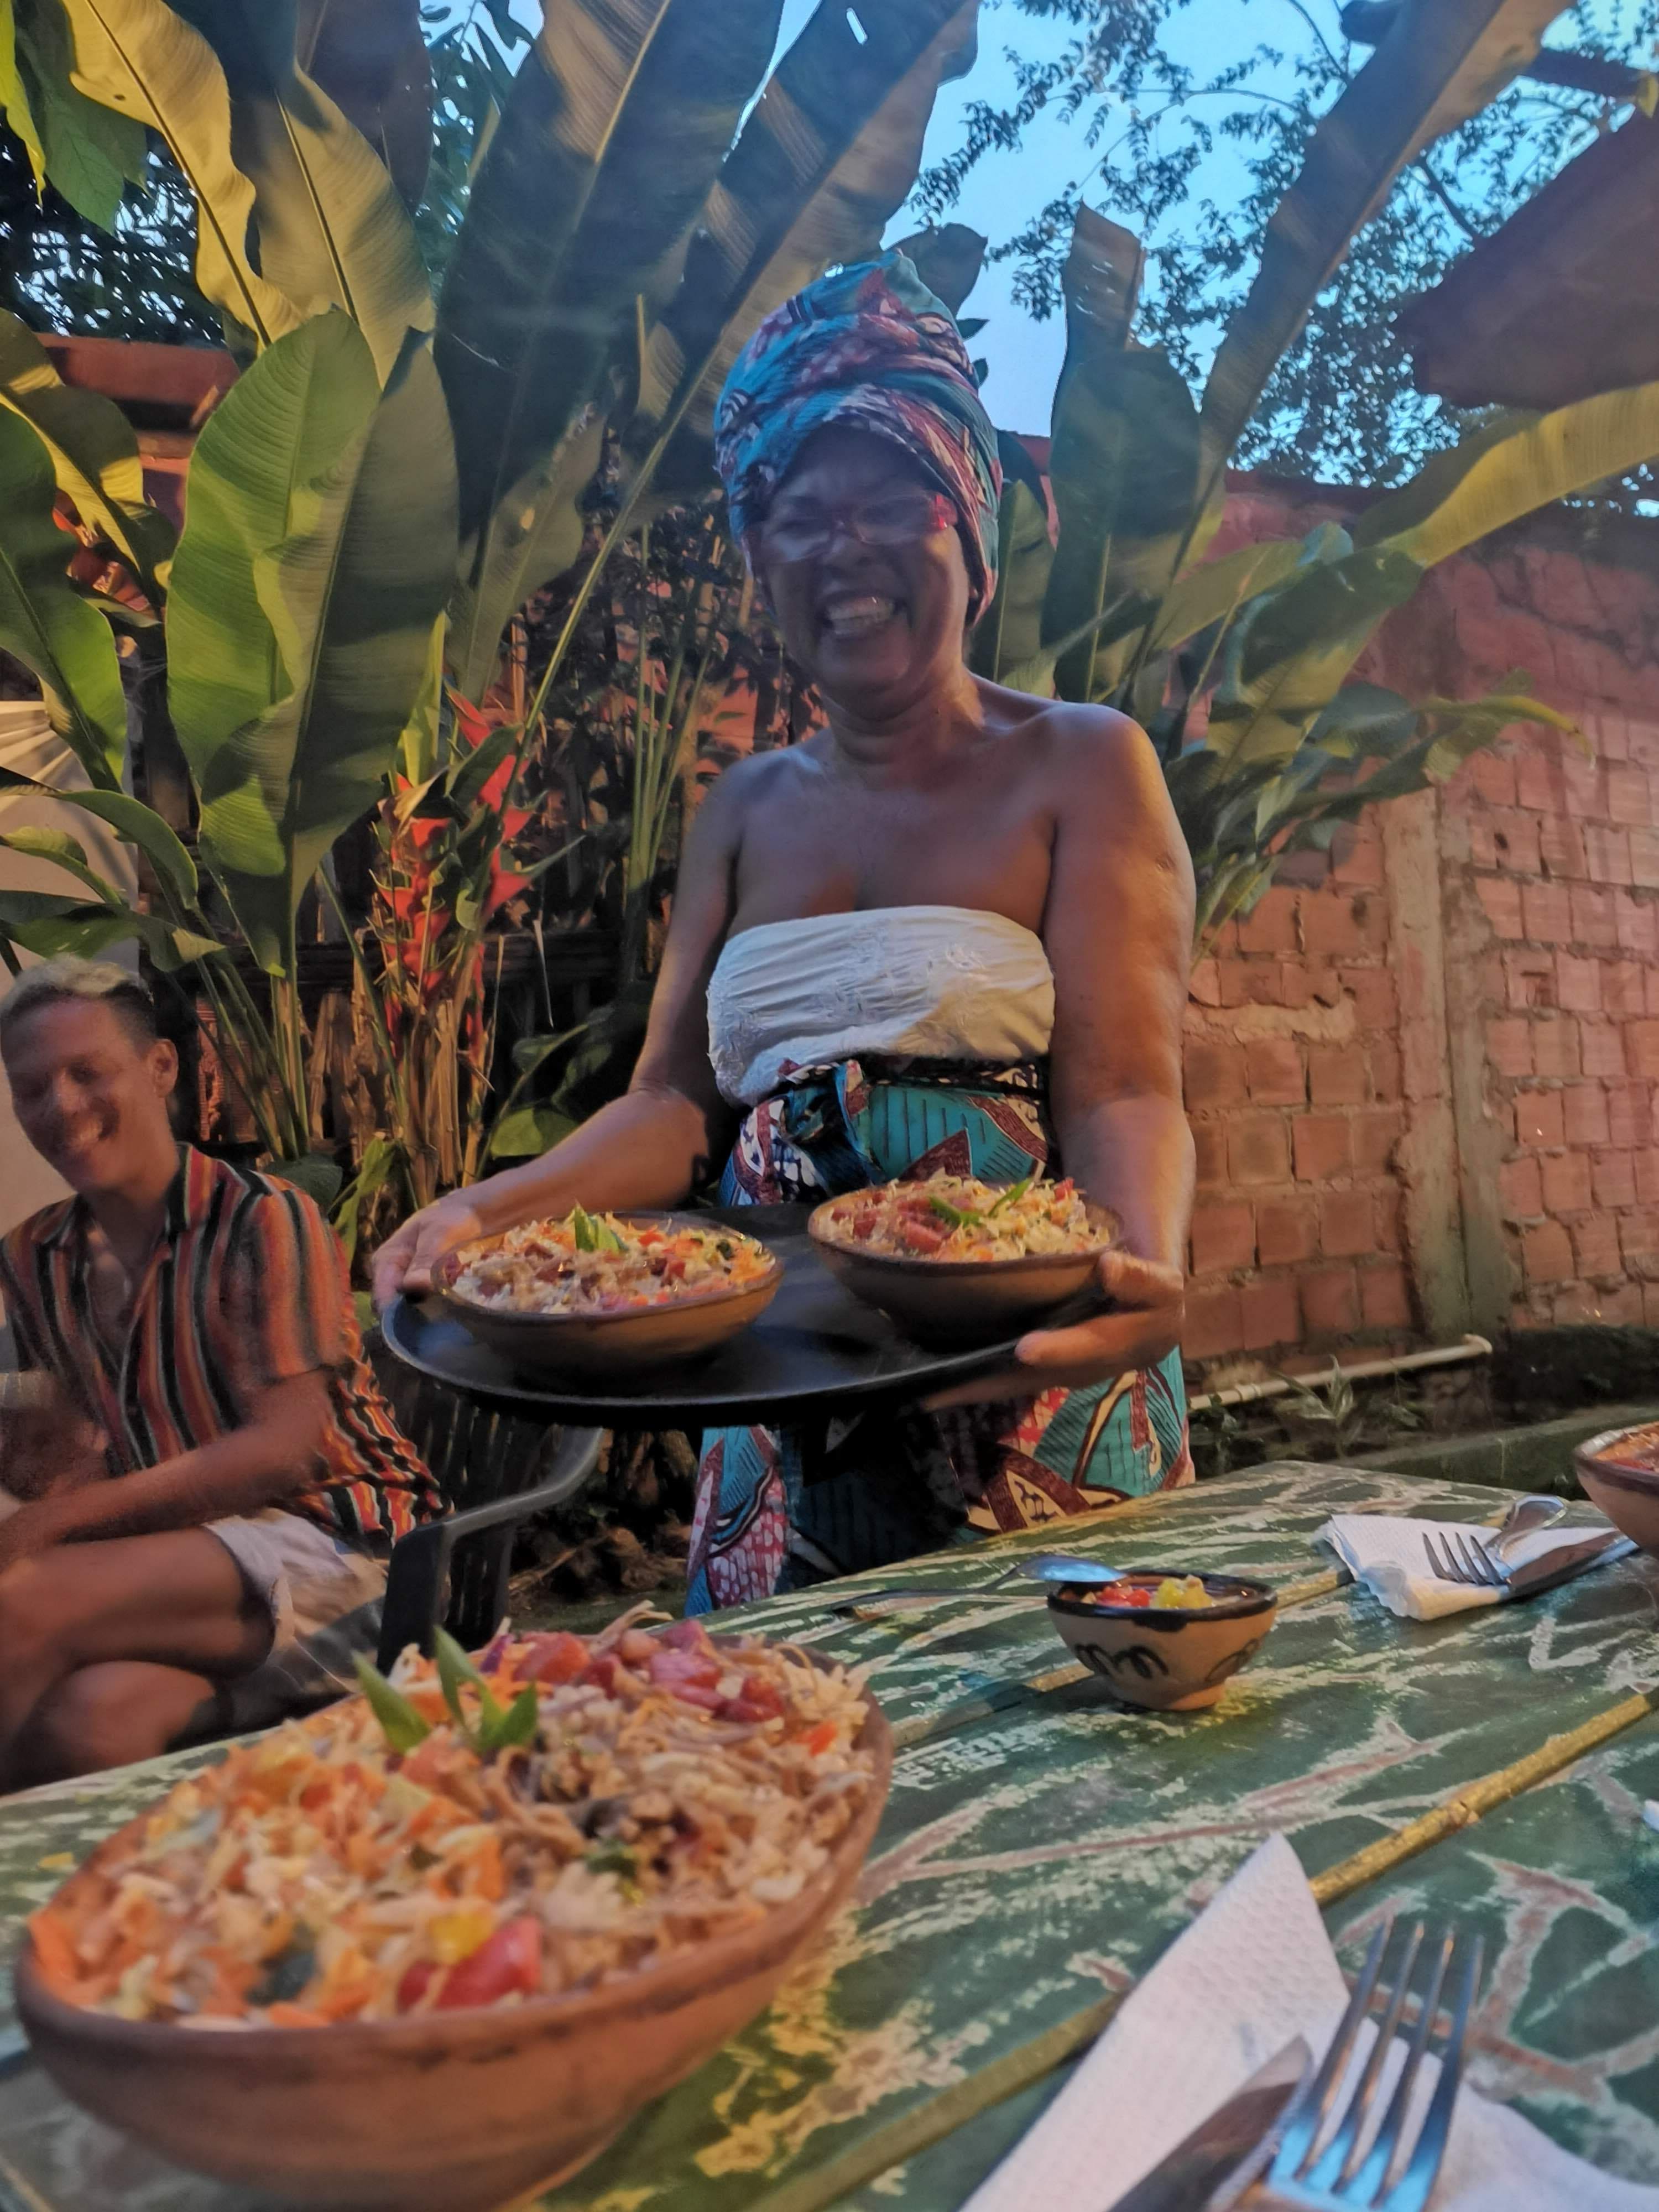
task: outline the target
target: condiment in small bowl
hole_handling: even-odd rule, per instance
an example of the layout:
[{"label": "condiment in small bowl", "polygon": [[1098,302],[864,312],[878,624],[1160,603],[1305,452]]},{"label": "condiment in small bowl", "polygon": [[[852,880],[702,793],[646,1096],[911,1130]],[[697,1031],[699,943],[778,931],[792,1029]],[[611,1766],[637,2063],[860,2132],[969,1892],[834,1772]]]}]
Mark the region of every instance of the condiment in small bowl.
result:
[{"label": "condiment in small bowl", "polygon": [[1659,1556],[1659,1423],[1650,1423],[1630,1428],[1603,1432],[1579,1446],[1574,1454],[1577,1472],[1587,1498],[1626,1535],[1648,1553]]},{"label": "condiment in small bowl", "polygon": [[[1277,1595],[1270,1584],[1253,1579],[1213,1574],[1189,1577],[1175,1569],[1129,1571],[1103,1591],[1061,1588],[1047,1603],[1056,1630],[1074,1656],[1107,1682],[1118,1700],[1146,1710],[1186,1711],[1211,1707],[1221,1698],[1228,1680],[1252,1659],[1267,1637],[1276,1614]],[[1151,1601],[1166,1583],[1201,1585],[1205,1603],[1158,1605]],[[1128,1602],[1110,1601],[1119,1587],[1137,1593]]]}]

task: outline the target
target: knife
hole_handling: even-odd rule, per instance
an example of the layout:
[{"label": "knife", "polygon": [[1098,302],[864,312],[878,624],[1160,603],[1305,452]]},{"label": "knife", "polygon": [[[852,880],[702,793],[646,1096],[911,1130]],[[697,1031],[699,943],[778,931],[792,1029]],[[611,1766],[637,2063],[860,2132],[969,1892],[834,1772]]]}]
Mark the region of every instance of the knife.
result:
[{"label": "knife", "polygon": [[1534,1595],[1575,1578],[1595,1567],[1624,1558],[1638,1548],[1632,1540],[1613,1530],[1596,1533],[1584,1543],[1566,1547],[1558,1547],[1511,1573],[1507,1588],[1497,1601],[1502,1604]]},{"label": "knife", "polygon": [[1282,2049],[1110,2208],[1110,2212],[1201,2212],[1221,2184],[1231,2184],[1229,2197],[1236,2197],[1264,2170],[1276,2144],[1277,2124],[1311,2068],[1312,2056],[1307,2042],[1298,2035]]}]

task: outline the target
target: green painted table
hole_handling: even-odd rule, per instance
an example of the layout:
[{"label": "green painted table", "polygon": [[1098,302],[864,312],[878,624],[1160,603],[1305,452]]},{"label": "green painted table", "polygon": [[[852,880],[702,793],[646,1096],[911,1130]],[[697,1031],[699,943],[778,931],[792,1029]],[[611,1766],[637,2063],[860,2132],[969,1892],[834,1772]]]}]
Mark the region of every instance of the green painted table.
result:
[{"label": "green painted table", "polygon": [[[1405,1624],[1339,1577],[1310,1537],[1330,1511],[1364,1510],[1495,1519],[1493,1492],[1357,1470],[1279,1463],[1071,1525],[1066,1542],[1121,1563],[1257,1572],[1282,1587],[1280,1620],[1260,1658],[1211,1714],[1161,1718],[1126,1713],[1071,1664],[1038,1606],[963,1603],[947,1613],[848,1621],[829,1613],[823,1590],[772,1601],[733,1618],[866,1663],[900,1741],[890,1803],[855,1906],[773,2009],[630,2129],[625,2141],[543,2203],[550,2212],[950,2212],[1045,2105],[1110,2008],[1267,1833],[1286,1832],[1316,1886],[1340,1948],[1351,1952],[1385,1904],[1416,1905],[1481,1924],[1494,1957],[1473,2075],[1565,2143],[1621,2174],[1659,2183],[1659,1838],[1639,1817],[1659,1786],[1659,1563],[1635,1557],[1525,1605]],[[249,2212],[254,2199],[180,2176],[68,2107],[24,2057],[0,2078],[0,2204],[16,2212]],[[69,1863],[209,1751],[0,1802],[0,1956]],[[836,1586],[834,1602],[920,1576],[965,1585],[985,1574],[983,1547]],[[0,2058],[20,2041],[0,2010]],[[991,1548],[1042,1548],[1040,1533]]]}]

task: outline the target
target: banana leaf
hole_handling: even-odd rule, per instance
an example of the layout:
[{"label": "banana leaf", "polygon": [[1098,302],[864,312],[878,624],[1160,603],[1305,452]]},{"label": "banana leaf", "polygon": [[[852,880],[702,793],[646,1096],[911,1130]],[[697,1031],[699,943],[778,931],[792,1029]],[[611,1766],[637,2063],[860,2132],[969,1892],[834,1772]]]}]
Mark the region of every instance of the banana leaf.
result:
[{"label": "banana leaf", "polygon": [[431,70],[422,27],[419,0],[356,0],[348,7],[335,0],[299,0],[295,52],[301,69],[336,103],[386,166],[406,208],[413,214],[424,195],[431,154],[433,129]]},{"label": "banana leaf", "polygon": [[146,142],[141,124],[85,96],[71,82],[71,41],[62,0],[17,0],[14,15],[18,77],[33,103],[30,129],[8,115],[26,143],[38,185],[43,175],[80,216],[100,228],[112,231],[125,185],[146,180]]},{"label": "banana leaf", "polygon": [[1374,502],[1354,526],[1357,544],[1392,544],[1426,567],[1437,563],[1529,512],[1625,472],[1659,453],[1659,381],[1606,392],[1540,416],[1506,414],[1429,463],[1410,483]]},{"label": "banana leaf", "polygon": [[1012,681],[1012,672],[1030,663],[1040,650],[1042,606],[1054,557],[1046,501],[1023,475],[1006,476],[999,512],[999,573],[996,593],[969,640],[969,663],[975,672],[999,682]]},{"label": "banana leaf", "polygon": [[1376,210],[1396,175],[1421,149],[1487,105],[1535,56],[1543,31],[1564,9],[1563,0],[1406,0],[1387,34],[1316,128],[1300,172],[1267,226],[1259,272],[1216,353],[1202,402],[1206,478],[1218,484],[1229,455],[1258,404],[1273,374],[1356,234]]},{"label": "banana leaf", "polygon": [[904,252],[915,266],[922,281],[955,317],[960,317],[961,308],[979,279],[988,243],[988,239],[963,223],[955,222],[931,227],[896,242],[894,250]]},{"label": "banana leaf", "polygon": [[353,317],[368,339],[381,383],[390,376],[410,330],[430,330],[434,317],[432,299],[412,222],[384,163],[339,107],[295,63],[295,0],[173,0],[178,12],[211,46],[223,70],[230,105],[232,158],[255,190],[253,212],[259,272],[307,318],[337,306]]},{"label": "banana leaf", "polygon": [[99,393],[70,387],[61,381],[46,350],[32,331],[14,315],[0,310],[0,404],[32,424],[48,450],[58,488],[72,500],[82,521],[106,537],[149,592],[159,596],[161,576],[172,550],[173,532],[165,517],[145,501],[142,466],[135,434],[119,408]]},{"label": "banana leaf", "polygon": [[333,313],[313,319],[260,356],[209,420],[192,456],[189,515],[175,561],[169,611],[171,714],[201,796],[201,856],[221,880],[258,963],[273,975],[292,975],[295,907],[330,845],[378,796],[423,680],[434,623],[454,572],[454,482],[442,396],[427,347],[413,343],[382,399],[368,343],[349,319]]},{"label": "banana leaf", "polygon": [[25,149],[37,191],[46,180],[44,144],[19,64],[16,30],[12,0],[0,0],[0,112]]},{"label": "banana leaf", "polygon": [[205,40],[161,0],[65,0],[74,47],[73,84],[88,98],[162,134],[196,200],[198,211],[197,283],[201,290],[259,344],[267,344],[299,325],[302,313],[255,266],[251,246],[254,190],[232,157],[230,98],[221,63]]},{"label": "banana leaf", "polygon": [[198,960],[224,956],[225,949],[218,941],[131,907],[111,888],[106,897],[87,900],[63,894],[0,889],[0,943],[14,945],[45,958],[68,952],[91,959],[113,944],[139,939],[157,967],[167,973]]},{"label": "banana leaf", "polygon": [[822,0],[750,112],[712,189],[687,252],[681,284],[646,341],[639,410],[626,441],[636,466],[653,455],[679,424],[684,427],[658,481],[669,493],[700,488],[709,481],[708,438],[719,390],[737,355],[766,313],[833,264],[856,262],[876,254],[887,224],[913,186],[939,85],[972,65],[979,0],[890,0],[860,19],[866,36],[860,43],[842,0]]},{"label": "banana leaf", "polygon": [[1310,559],[1279,589],[1257,596],[1241,615],[1230,634],[1210,713],[1205,747],[1224,761],[1242,764],[1289,761],[1387,614],[1414,595],[1424,573],[1419,562],[1391,546],[1346,551],[1334,560]]},{"label": "banana leaf", "polygon": [[588,483],[598,449],[583,413],[610,396],[607,374],[624,337],[632,345],[636,301],[696,219],[775,45],[781,0],[544,0],[542,31],[520,71],[477,174],[441,298],[436,354],[455,425],[468,598],[461,604],[452,655],[463,692],[476,697],[489,677],[502,628],[523,600],[575,555],[581,537],[575,501]]},{"label": "banana leaf", "polygon": [[1133,633],[1109,642],[1085,628],[1115,603],[1162,597],[1183,550],[1201,543],[1219,515],[1198,516],[1201,473],[1198,411],[1182,377],[1161,350],[1138,348],[1128,341],[1128,320],[1139,275],[1139,247],[1128,234],[1085,208],[1079,209],[1064,274],[1067,326],[1067,349],[1054,404],[1049,475],[1059,519],[1059,539],[1042,614],[1044,643],[1079,636],[1056,665],[1055,685],[1062,697],[1091,700],[1115,688],[1127,670]]},{"label": "banana leaf", "polygon": [[145,854],[161,881],[182,908],[193,906],[198,893],[198,872],[187,850],[161,816],[134,797],[122,791],[76,790],[46,784],[0,763],[0,790],[30,790],[59,805],[75,806],[100,820]]},{"label": "banana leaf", "polygon": [[42,684],[52,726],[66,739],[94,786],[118,790],[125,746],[125,709],[113,641],[106,622],[84,602],[68,579],[68,562],[78,542],[53,520],[57,485],[48,449],[27,421],[8,409],[0,409],[0,647],[24,663]]}]

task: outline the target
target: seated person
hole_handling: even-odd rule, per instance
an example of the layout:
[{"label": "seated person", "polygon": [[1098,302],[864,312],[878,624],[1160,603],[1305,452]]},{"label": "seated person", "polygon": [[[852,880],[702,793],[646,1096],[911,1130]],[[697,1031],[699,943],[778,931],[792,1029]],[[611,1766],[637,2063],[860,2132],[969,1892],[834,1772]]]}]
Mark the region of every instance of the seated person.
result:
[{"label": "seated person", "polygon": [[341,1248],[311,1199],[275,1176],[217,1160],[175,1139],[168,1113],[179,1065],[144,988],[121,968],[63,957],[28,969],[0,1003],[0,1052],[21,1130],[76,1194],[33,1216],[0,1242],[0,1289],[25,1368],[49,1376],[64,1413],[55,1443],[40,1449],[42,1383],[15,1382],[9,1396],[35,1408],[0,1464],[9,1509],[0,1521],[0,1787],[82,1772],[154,1754],[191,1735],[261,1725],[350,1686],[353,1651],[374,1646],[392,1542],[444,1508],[429,1472],[399,1431],[363,1359]]}]

